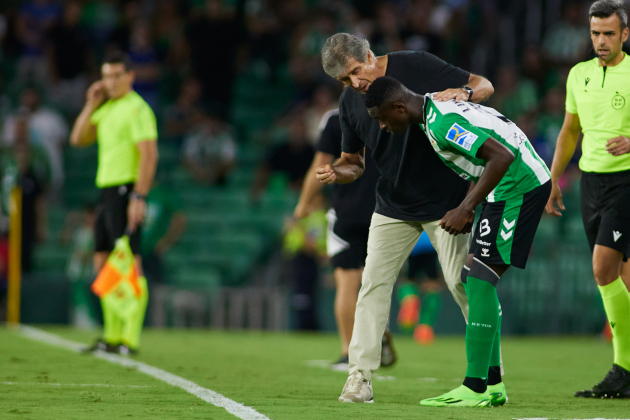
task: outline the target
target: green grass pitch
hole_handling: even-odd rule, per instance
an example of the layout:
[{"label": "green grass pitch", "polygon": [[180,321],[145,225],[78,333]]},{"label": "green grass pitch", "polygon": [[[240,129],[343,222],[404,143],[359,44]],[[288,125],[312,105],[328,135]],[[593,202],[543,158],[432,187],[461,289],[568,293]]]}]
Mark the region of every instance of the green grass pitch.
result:
[{"label": "green grass pitch", "polygon": [[[393,368],[377,370],[374,380],[375,404],[341,404],[336,401],[346,379],[345,372],[335,372],[319,366],[318,360],[331,360],[338,356],[338,338],[333,334],[234,333],[193,330],[148,330],[143,334],[142,351],[137,360],[168,371],[251,407],[272,419],[514,419],[527,418],[584,419],[600,418],[613,419],[630,418],[630,400],[596,400],[578,399],[572,396],[575,390],[589,387],[601,379],[611,366],[612,346],[592,337],[554,338],[504,338],[503,349],[509,403],[500,408],[465,409],[420,407],[420,399],[438,395],[459,385],[465,372],[465,350],[463,337],[438,337],[432,346],[420,347],[408,337],[397,337],[395,343],[400,360]],[[121,367],[102,360],[30,340],[11,329],[0,328],[0,419],[236,419],[233,415],[186,392],[130,368]],[[52,326],[49,331],[75,341],[89,343],[96,337],[94,333]]]}]

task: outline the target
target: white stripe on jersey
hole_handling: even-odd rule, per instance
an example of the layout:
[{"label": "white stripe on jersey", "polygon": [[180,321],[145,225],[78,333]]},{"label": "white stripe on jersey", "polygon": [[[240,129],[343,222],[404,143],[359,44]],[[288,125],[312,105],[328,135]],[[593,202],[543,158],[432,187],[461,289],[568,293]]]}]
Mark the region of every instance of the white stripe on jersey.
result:
[{"label": "white stripe on jersey", "polygon": [[323,116],[318,127],[318,137],[320,136],[322,131],[323,131],[327,124],[329,119],[334,116],[338,117],[339,113],[339,109],[333,109],[331,110],[326,112]]},{"label": "white stripe on jersey", "polygon": [[[485,168],[482,166],[475,165],[463,156],[454,153],[447,150],[443,150],[438,147],[436,142],[436,138],[432,131],[429,129],[430,140],[432,145],[437,153],[445,160],[452,162],[456,165],[461,168],[469,174],[476,177],[480,176]],[[434,114],[434,119],[437,114]]]}]

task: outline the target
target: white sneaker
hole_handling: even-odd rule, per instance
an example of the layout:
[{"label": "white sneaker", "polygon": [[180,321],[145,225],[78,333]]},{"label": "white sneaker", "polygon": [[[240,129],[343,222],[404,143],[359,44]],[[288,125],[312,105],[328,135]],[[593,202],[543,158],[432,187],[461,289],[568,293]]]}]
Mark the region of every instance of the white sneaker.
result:
[{"label": "white sneaker", "polygon": [[338,400],[343,403],[373,403],[373,391],[371,381],[365,380],[361,372],[358,371],[351,375],[350,375],[344,387],[341,395]]}]

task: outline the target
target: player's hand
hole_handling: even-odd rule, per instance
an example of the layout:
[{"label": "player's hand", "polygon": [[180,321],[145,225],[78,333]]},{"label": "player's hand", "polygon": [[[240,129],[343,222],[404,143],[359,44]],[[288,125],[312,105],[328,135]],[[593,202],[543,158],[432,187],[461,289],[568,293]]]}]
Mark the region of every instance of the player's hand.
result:
[{"label": "player's hand", "polygon": [[[562,194],[559,186],[557,182],[552,181],[552,189],[546,207],[546,212],[554,216],[559,217],[563,214],[558,210],[565,210],[565,206],[563,204],[562,198]],[[557,202],[558,208],[555,207],[554,202]]]},{"label": "player's hand", "polygon": [[446,213],[444,217],[439,222],[440,227],[450,234],[453,235],[457,235],[464,232],[466,228],[471,229],[467,226],[470,222],[471,218],[475,219],[474,218],[474,211],[470,211],[461,207],[458,207]]},{"label": "player's hand", "polygon": [[316,176],[319,181],[324,184],[327,185],[333,184],[337,178],[336,174],[331,164],[329,164],[316,168]]},{"label": "player's hand", "polygon": [[128,221],[128,226],[131,232],[134,233],[137,227],[143,223],[146,211],[146,202],[141,199],[130,199],[127,211]]},{"label": "player's hand", "polygon": [[105,99],[106,98],[106,94],[104,85],[102,81],[95,81],[88,89],[86,95],[86,101],[96,107],[100,106]]},{"label": "player's hand", "polygon": [[470,214],[468,221],[465,226],[461,233],[463,234],[467,234],[471,232],[474,224],[474,216],[475,218],[474,211]]},{"label": "player's hand", "polygon": [[619,156],[630,152],[630,138],[623,136],[619,136],[608,140],[606,146],[606,151],[615,156]]},{"label": "player's hand", "polygon": [[309,206],[306,205],[299,202],[294,211],[294,217],[298,219],[302,219],[308,217],[311,212]]},{"label": "player's hand", "polygon": [[436,93],[433,97],[433,99],[439,102],[449,101],[454,98],[455,102],[462,101],[468,101],[469,93],[465,91],[461,88],[452,88]]}]

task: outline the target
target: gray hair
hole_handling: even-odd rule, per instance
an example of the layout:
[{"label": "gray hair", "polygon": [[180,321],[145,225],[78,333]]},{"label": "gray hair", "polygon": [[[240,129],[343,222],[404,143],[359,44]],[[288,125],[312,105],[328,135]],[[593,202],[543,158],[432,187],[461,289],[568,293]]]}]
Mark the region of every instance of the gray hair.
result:
[{"label": "gray hair", "polygon": [[347,33],[337,33],[327,39],[322,49],[322,65],[325,72],[330,76],[334,78],[338,77],[343,73],[350,58],[354,58],[358,62],[366,63],[368,59],[368,54],[371,53],[370,46],[368,41]]},{"label": "gray hair", "polygon": [[628,22],[627,12],[625,6],[623,2],[618,0],[598,0],[592,4],[589,10],[589,20],[593,17],[601,18],[605,18],[610,17],[613,13],[618,15],[621,24],[621,30],[628,27],[627,21]]}]

